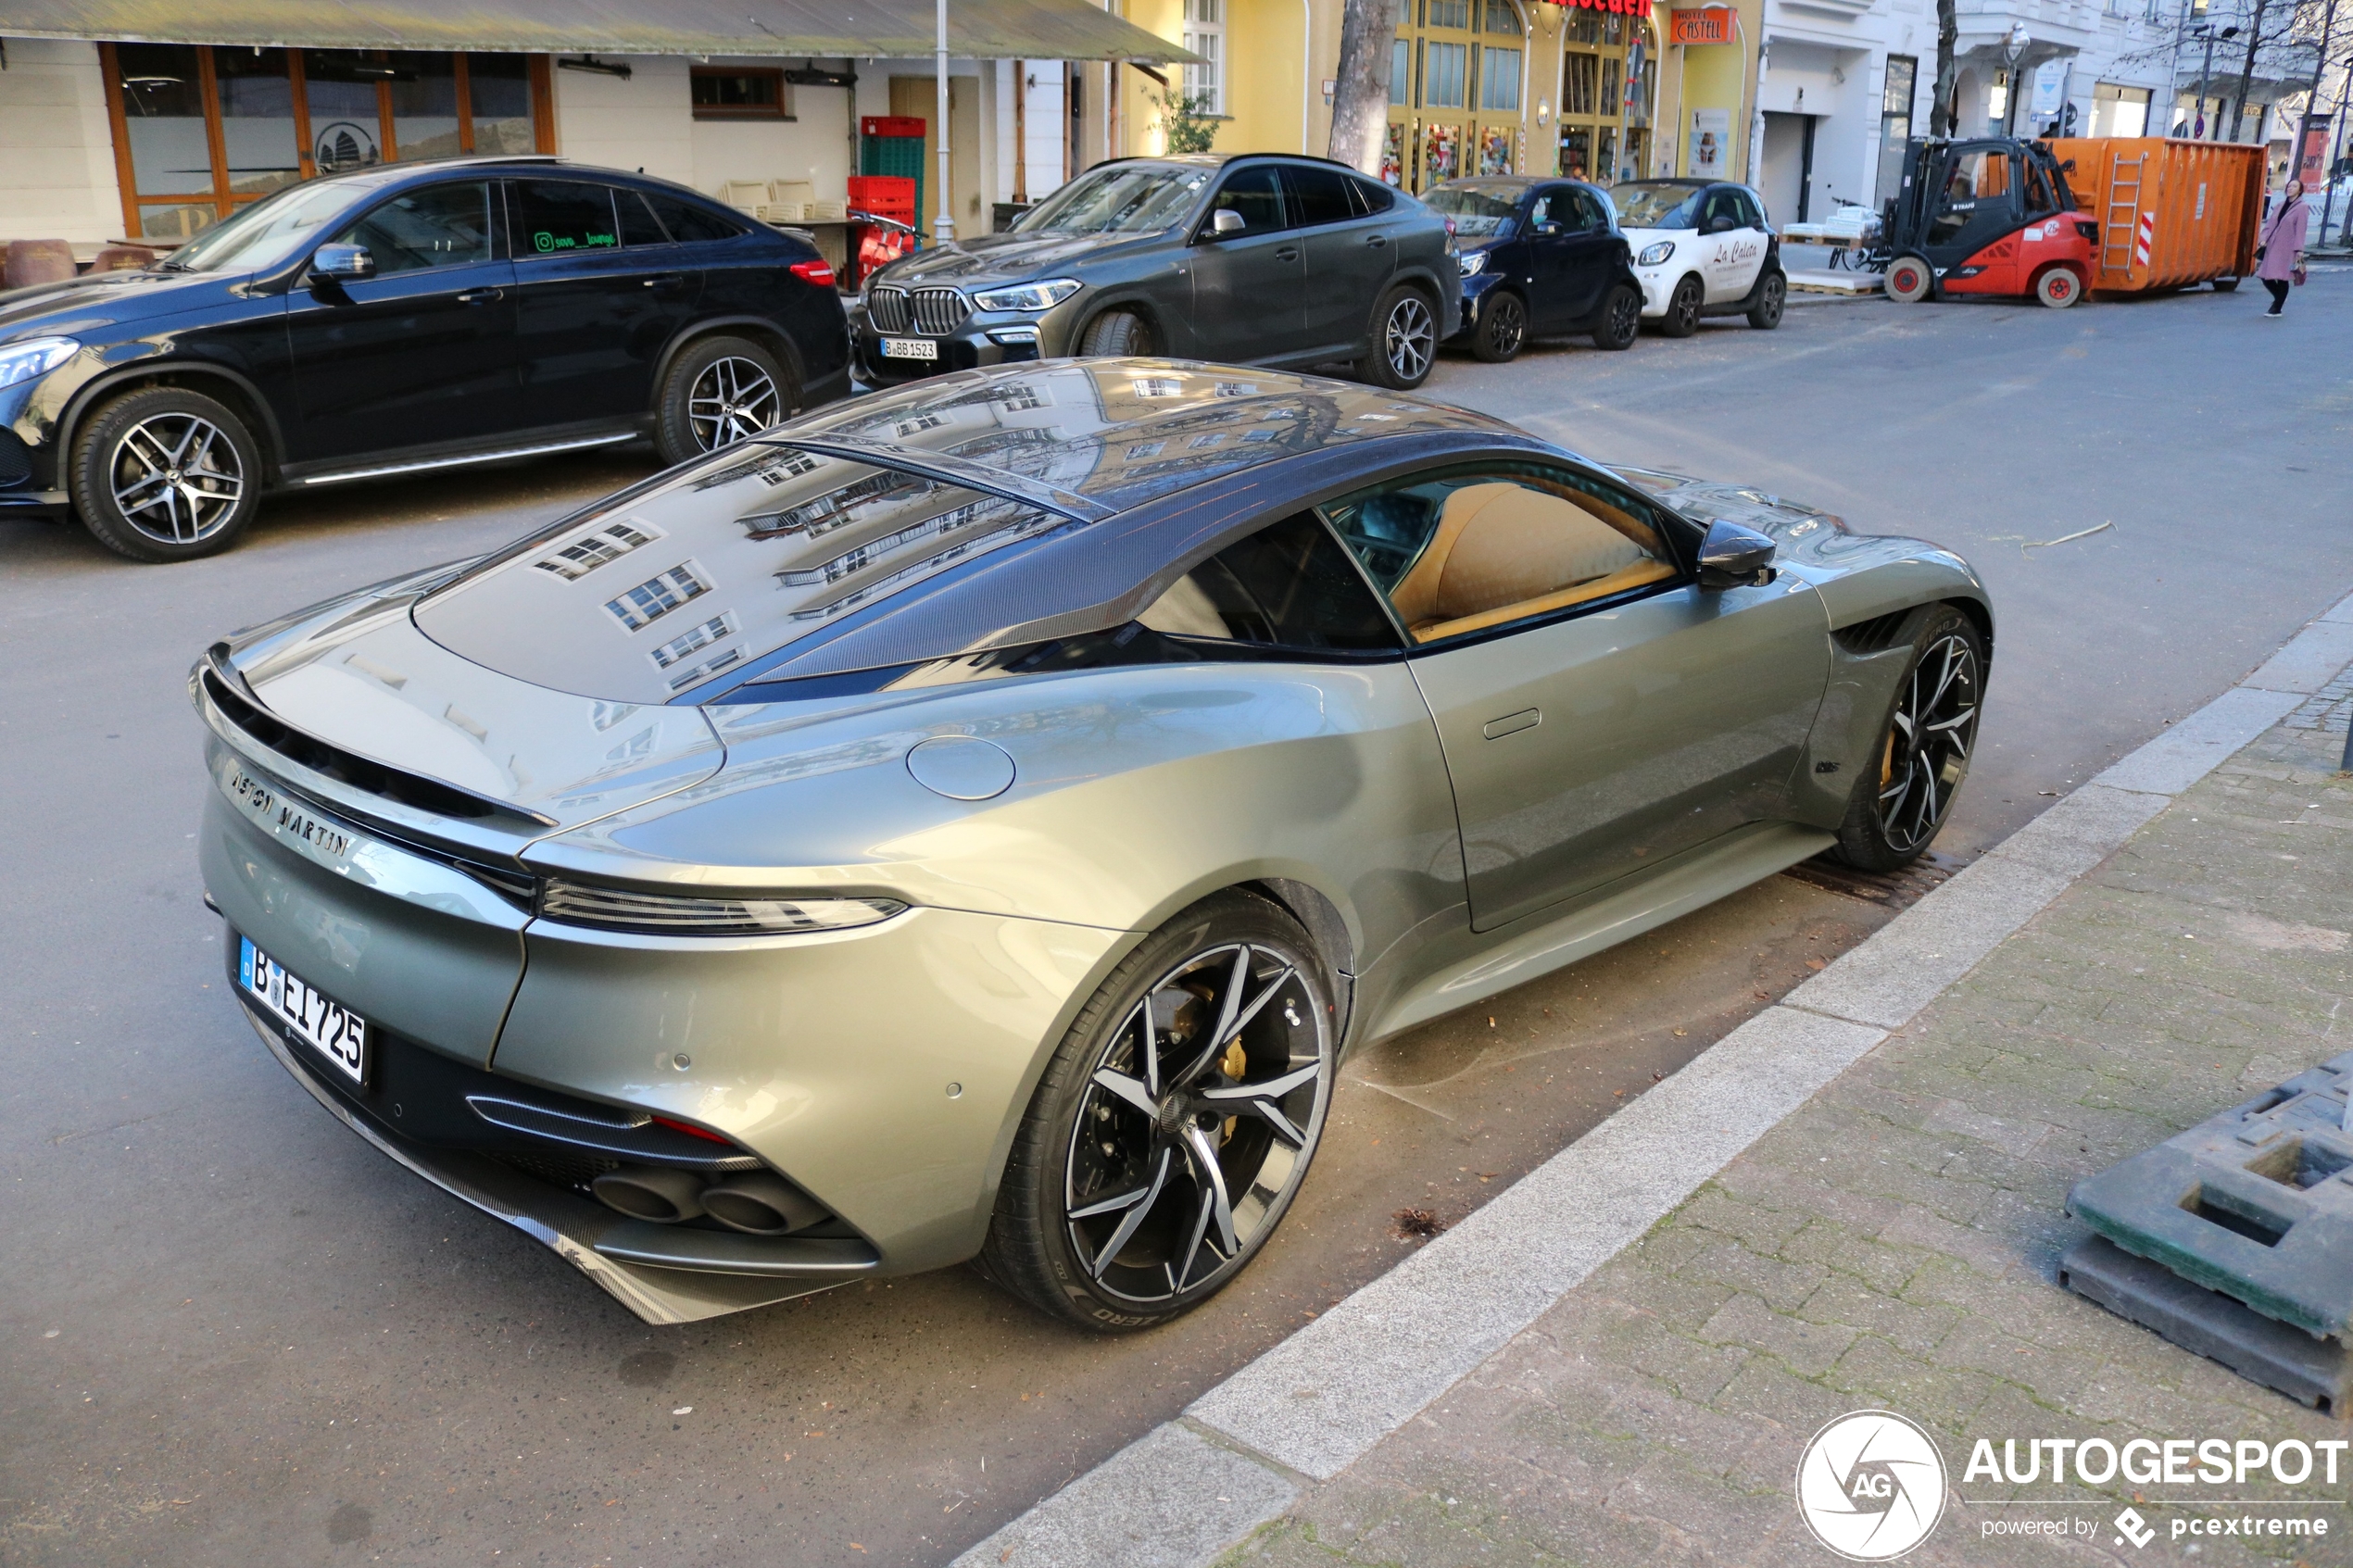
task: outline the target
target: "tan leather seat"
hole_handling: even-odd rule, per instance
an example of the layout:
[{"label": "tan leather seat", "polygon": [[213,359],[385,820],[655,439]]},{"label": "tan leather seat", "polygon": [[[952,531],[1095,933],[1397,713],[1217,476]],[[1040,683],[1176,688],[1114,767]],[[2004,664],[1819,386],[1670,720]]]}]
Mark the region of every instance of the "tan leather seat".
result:
[{"label": "tan leather seat", "polygon": [[1466,486],[1450,494],[1429,546],[1392,593],[1393,603],[1417,641],[1426,642],[1603,596],[1671,576],[1673,569],[1610,523],[1562,495],[1516,483],[1496,482]]}]

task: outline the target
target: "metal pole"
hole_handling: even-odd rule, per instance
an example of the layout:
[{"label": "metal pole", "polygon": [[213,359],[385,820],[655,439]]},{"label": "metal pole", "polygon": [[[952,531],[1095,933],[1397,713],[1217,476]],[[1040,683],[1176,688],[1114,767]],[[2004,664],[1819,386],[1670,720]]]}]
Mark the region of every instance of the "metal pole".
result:
[{"label": "metal pole", "polygon": [[950,151],[949,128],[950,102],[948,0],[937,0],[936,49],[937,200],[935,225],[935,245],[951,244],[954,232],[950,186]]},{"label": "metal pole", "polygon": [[[2348,59],[2347,74],[2341,79],[2339,107],[2332,123],[2330,144],[2332,177],[2328,180],[2324,199],[2324,210],[2321,232],[2323,242],[2327,239],[2328,225],[2333,210],[2335,180],[2333,171],[2340,139],[2344,132],[2348,94],[2353,92],[2353,59]],[[2353,211],[2348,211],[2348,226],[2353,226]]]},{"label": "metal pole", "polygon": [[[2215,38],[2210,23],[2205,30],[2205,49],[2199,82],[2197,117],[2202,122],[2205,119],[2204,100],[2210,79],[2211,58]],[[2219,140],[2219,135],[2211,133],[2219,131],[2219,104],[2215,121],[2196,132],[2208,140]]]},{"label": "metal pole", "polygon": [[2164,134],[2171,136],[2172,118],[2177,107],[2179,54],[2181,46],[2186,38],[2191,0],[2183,0],[2174,44],[2169,58],[2169,72],[2164,107]]}]

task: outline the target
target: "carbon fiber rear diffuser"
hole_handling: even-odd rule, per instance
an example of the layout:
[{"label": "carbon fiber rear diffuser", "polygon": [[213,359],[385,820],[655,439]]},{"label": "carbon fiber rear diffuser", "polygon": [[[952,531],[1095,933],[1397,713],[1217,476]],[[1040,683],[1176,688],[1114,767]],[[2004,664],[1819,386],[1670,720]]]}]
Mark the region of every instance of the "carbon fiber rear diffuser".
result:
[{"label": "carbon fiber rear diffuser", "polygon": [[2061,1283],[2184,1346],[2318,1408],[2342,1413],[2347,1392],[2345,1339],[2353,1311],[2353,1136],[2346,1130],[2347,1086],[2353,1084],[2353,1053],[2347,1053],[2075,1185],[2067,1207],[2099,1236],[2070,1249],[2061,1263]]}]

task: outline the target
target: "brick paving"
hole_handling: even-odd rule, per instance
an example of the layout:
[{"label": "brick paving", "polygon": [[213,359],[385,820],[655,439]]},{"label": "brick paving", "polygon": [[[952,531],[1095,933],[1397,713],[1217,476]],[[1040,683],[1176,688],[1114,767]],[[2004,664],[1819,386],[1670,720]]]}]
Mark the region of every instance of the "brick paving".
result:
[{"label": "brick paving", "polygon": [[[2300,1407],[2057,1288],[2056,1258],[2083,1232],[2062,1210],[2070,1184],[2347,1047],[2334,1032],[2353,966],[2353,784],[2335,775],[2353,683],[2343,677],[2185,794],[1961,981],[1427,1411],[1227,1559],[1254,1564],[1775,1564],[1831,1562],[1796,1517],[1792,1490],[1800,1450],[1822,1422],[1861,1407],[1889,1408],[1921,1423],[1943,1449],[1956,1500],[1909,1563],[2353,1562],[2353,1462],[2336,1486],[2173,1487],[1965,1482],[1962,1472],[1977,1437],[2107,1437],[2346,1438],[2353,1427]],[[2210,1512],[2167,1500],[2203,1490],[2234,1500],[2295,1498],[2311,1507],[2226,1512],[2328,1518],[2326,1538],[2171,1539],[2172,1521]],[[2096,1535],[2064,1541],[1985,1536],[1987,1523],[2050,1516],[2098,1522]],[[2108,1523],[2130,1502],[2160,1532],[2145,1550],[2117,1541]]]}]

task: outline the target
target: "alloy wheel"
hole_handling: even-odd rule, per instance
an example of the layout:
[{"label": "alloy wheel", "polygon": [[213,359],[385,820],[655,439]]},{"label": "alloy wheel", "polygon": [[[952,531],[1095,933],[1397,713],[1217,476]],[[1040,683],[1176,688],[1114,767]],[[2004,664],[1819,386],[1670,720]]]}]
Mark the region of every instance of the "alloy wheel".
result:
[{"label": "alloy wheel", "polygon": [[1064,1166],[1063,1210],[1072,1252],[1101,1292],[1141,1305],[1201,1292],[1239,1265],[1282,1214],[1317,1142],[1328,1098],[1331,1053],[1325,1013],[1293,960],[1269,946],[1227,943],[1201,951],[1166,972],[1112,1034],[1082,1095]]},{"label": "alloy wheel", "polygon": [[160,543],[183,546],[204,541],[223,527],[236,511],[245,491],[245,466],[233,441],[220,426],[195,414],[165,412],[133,424],[118,441],[107,470],[113,499],[123,519],[143,535]]},{"label": "alloy wheel", "polygon": [[688,418],[694,439],[702,451],[711,451],[735,444],[775,425],[781,414],[781,399],[772,378],[757,362],[730,355],[714,360],[698,374],[688,393]]},{"label": "alloy wheel", "polygon": [[1697,331],[1701,321],[1702,294],[1701,287],[1696,279],[1685,278],[1671,297],[1668,308],[1669,332],[1676,336],[1690,335]]},{"label": "alloy wheel", "polygon": [[1959,634],[1949,633],[1931,644],[1913,667],[1893,717],[1883,750],[1877,805],[1881,829],[1890,847],[1906,855],[1926,844],[1935,834],[1966,771],[1980,709],[1980,673],[1976,650]]},{"label": "alloy wheel", "polygon": [[1490,305],[1489,346],[1494,358],[1505,361],[1516,355],[1525,341],[1527,323],[1525,312],[1516,295],[1499,293]]},{"label": "alloy wheel", "polygon": [[1427,305],[1418,295],[1408,294],[1400,298],[1389,313],[1384,329],[1384,354],[1392,373],[1403,383],[1415,383],[1427,373],[1431,361],[1435,339],[1434,320]]},{"label": "alloy wheel", "polygon": [[1630,287],[1621,287],[1614,295],[1608,307],[1607,331],[1613,340],[1630,344],[1639,332],[1642,300],[1640,293]]}]

